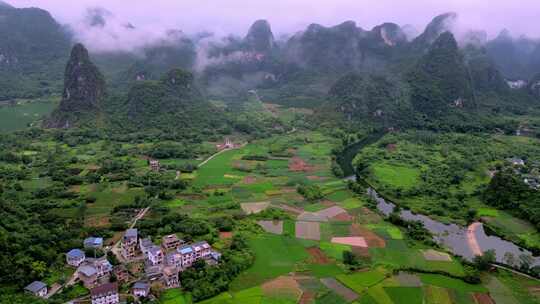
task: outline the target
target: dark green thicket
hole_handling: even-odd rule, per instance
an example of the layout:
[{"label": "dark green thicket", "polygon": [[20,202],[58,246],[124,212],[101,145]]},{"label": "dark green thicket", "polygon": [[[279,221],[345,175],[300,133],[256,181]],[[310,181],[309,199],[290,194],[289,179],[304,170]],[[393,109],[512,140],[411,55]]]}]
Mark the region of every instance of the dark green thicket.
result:
[{"label": "dark green thicket", "polygon": [[537,190],[532,189],[522,181],[522,178],[515,174],[512,168],[507,168],[496,173],[485,192],[484,197],[487,203],[501,209],[506,209],[522,218],[527,220],[536,225],[537,229],[540,229],[540,194]]},{"label": "dark green thicket", "polygon": [[415,70],[411,73],[409,81],[412,90],[411,101],[416,111],[425,114],[429,117],[437,117],[445,115],[454,106],[473,108],[475,101],[472,94],[470,81],[468,75],[464,62],[463,56],[458,49],[456,41],[451,33],[445,32],[436,40],[430,50],[420,61]]},{"label": "dark green thicket", "polygon": [[63,27],[58,24],[47,11],[36,8],[17,9],[10,6],[0,6],[0,100],[19,98],[32,98],[46,96],[58,91],[61,87],[62,73],[65,61],[69,56],[70,37]]}]

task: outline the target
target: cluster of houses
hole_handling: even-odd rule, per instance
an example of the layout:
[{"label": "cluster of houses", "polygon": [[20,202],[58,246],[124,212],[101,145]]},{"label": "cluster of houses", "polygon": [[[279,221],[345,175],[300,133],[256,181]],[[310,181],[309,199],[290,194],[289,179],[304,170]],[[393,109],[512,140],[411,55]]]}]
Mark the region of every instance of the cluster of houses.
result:
[{"label": "cluster of houses", "polygon": [[515,173],[519,175],[523,180],[523,182],[531,188],[536,190],[540,190],[540,165],[535,163],[528,163],[527,165],[529,169],[527,173],[523,173],[520,169],[526,165],[525,159],[517,158],[509,158],[505,160],[510,164],[515,168],[516,168]]},{"label": "cluster of houses", "polygon": [[[204,259],[208,264],[216,264],[222,256],[205,241],[188,244],[174,234],[168,235],[163,237],[159,246],[153,243],[150,238],[140,238],[137,229],[127,229],[120,242],[120,255],[125,262],[113,267],[106,257],[87,257],[86,253],[103,249],[103,239],[98,237],[92,237],[84,240],[84,249],[73,249],[66,253],[66,263],[70,266],[77,268],[75,276],[84,286],[90,290],[92,304],[112,304],[119,303],[118,284],[129,282],[131,276],[124,264],[144,260],[144,272],[132,286],[132,294],[136,297],[148,297],[150,293],[150,286],[154,283],[160,283],[165,288],[175,288],[180,286],[179,274],[198,260]],[[40,297],[46,297],[48,291],[45,283],[36,281],[26,287],[26,291]],[[116,279],[114,283],[110,283],[113,274]]]},{"label": "cluster of houses", "polygon": [[[196,260],[203,259],[209,264],[217,263],[222,255],[213,249],[207,242],[200,242],[189,244],[178,238],[174,233],[163,237],[161,241],[161,246],[155,245],[150,238],[143,238],[139,239],[138,246],[139,251],[144,257],[146,278],[150,281],[155,281],[160,280],[166,288],[173,288],[179,286],[179,273],[191,266]],[[132,240],[126,241],[130,243],[129,247],[133,246]],[[128,252],[133,250],[131,247]]]}]

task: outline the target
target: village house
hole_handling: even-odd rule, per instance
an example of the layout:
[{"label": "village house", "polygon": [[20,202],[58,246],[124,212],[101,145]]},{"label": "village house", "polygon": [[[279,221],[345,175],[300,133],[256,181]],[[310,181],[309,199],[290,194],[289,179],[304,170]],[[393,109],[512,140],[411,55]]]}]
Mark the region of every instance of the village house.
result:
[{"label": "village house", "polygon": [[83,284],[86,288],[91,288],[97,285],[98,280],[97,275],[97,271],[93,266],[87,265],[83,265],[79,267],[77,271],[77,275],[79,279]]},{"label": "village house", "polygon": [[94,288],[90,290],[91,296],[91,304],[115,304],[120,302],[117,282],[104,284]]},{"label": "village house", "polygon": [[90,238],[86,238],[83,243],[85,249],[101,249],[103,246],[103,238],[99,237],[88,237]]},{"label": "village house", "polygon": [[136,282],[133,286],[132,291],[134,296],[137,297],[148,297],[148,296],[150,292],[150,284],[146,282]]},{"label": "village house", "polygon": [[177,268],[181,268],[182,266],[181,261],[181,256],[179,252],[175,251],[174,251],[166,254],[165,259],[165,264],[168,266],[172,266]]},{"label": "village house", "polygon": [[161,266],[158,265],[158,266],[147,265],[145,268],[145,276],[147,280],[151,281],[155,281],[161,279],[163,275]]},{"label": "village house", "polygon": [[73,249],[66,253],[66,258],[67,264],[71,266],[77,267],[84,261],[86,257],[84,252],[82,250],[78,249]]},{"label": "village house", "polygon": [[138,233],[137,229],[128,229],[124,235],[122,240],[121,243],[121,249],[122,255],[125,259],[129,260],[135,257],[137,252],[138,237]]},{"label": "village house", "polygon": [[46,284],[40,281],[35,281],[25,287],[25,291],[35,296],[44,298],[47,294],[48,293],[48,289]]},{"label": "village house", "polygon": [[147,257],[147,253],[148,249],[154,246],[155,246],[149,237],[143,239],[141,238],[139,241],[139,248],[145,257]]},{"label": "village house", "polygon": [[160,247],[156,246],[153,246],[148,249],[147,254],[147,261],[150,265],[154,266],[163,264],[164,256],[163,252]]},{"label": "village house", "polygon": [[235,146],[233,142],[228,138],[225,138],[225,139],[224,143],[217,144],[216,147],[218,150],[222,150],[235,148]]},{"label": "village house", "polygon": [[211,259],[215,257],[219,257],[221,256],[216,254],[212,255],[213,251],[211,247],[208,243],[203,241],[204,242],[198,242],[191,245],[186,245],[182,246],[177,250],[180,255],[181,264],[182,268],[190,267],[194,262],[200,259]]},{"label": "village house", "polygon": [[127,282],[129,279],[129,273],[124,265],[121,264],[114,267],[113,272],[113,273],[116,278],[118,282]]},{"label": "village house", "polygon": [[109,278],[113,268],[112,266],[106,258],[107,257],[102,257],[97,259],[91,258],[86,259],[80,266],[77,271],[79,279],[82,281],[85,287],[90,288],[95,286],[101,281],[105,281]]},{"label": "village house", "polygon": [[179,279],[179,270],[175,267],[169,266],[167,266],[163,268],[163,281],[164,285],[168,288],[175,288],[180,286]]},{"label": "village house", "polygon": [[172,235],[167,235],[162,238],[162,247],[166,250],[170,250],[179,248],[183,243],[184,245],[184,241],[178,238],[176,234],[170,234]]},{"label": "village house", "polygon": [[158,160],[151,160],[149,161],[150,167],[151,170],[156,172],[160,171],[160,164]]},{"label": "village house", "polygon": [[517,158],[508,158],[507,161],[514,166],[523,166],[525,165],[525,161],[523,159]]},{"label": "village house", "polygon": [[208,261],[210,265],[217,264],[221,258],[222,254],[216,251],[212,251],[210,255],[211,257],[210,261],[209,259]]}]

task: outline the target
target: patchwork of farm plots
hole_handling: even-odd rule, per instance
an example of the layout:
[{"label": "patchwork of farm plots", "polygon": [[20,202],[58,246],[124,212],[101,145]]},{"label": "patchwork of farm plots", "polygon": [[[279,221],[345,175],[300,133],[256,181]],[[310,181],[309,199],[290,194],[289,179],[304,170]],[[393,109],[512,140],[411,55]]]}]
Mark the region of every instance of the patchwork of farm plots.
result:
[{"label": "patchwork of farm plots", "polygon": [[[230,209],[241,210],[254,225],[248,243],[256,256],[254,265],[234,280],[229,291],[202,302],[206,304],[237,303],[461,303],[487,303],[490,298],[489,290],[482,285],[470,285],[461,280],[465,275],[464,266],[451,255],[408,240],[401,229],[386,222],[378,214],[365,207],[366,199],[349,191],[345,182],[332,176],[330,152],[333,140],[320,134],[303,133],[284,137],[268,139],[220,154],[196,171],[193,183],[202,192],[180,195],[169,207],[204,216],[210,209],[215,214],[226,214]],[[295,190],[298,184],[315,186],[322,192],[322,198],[310,200],[305,198]],[[353,271],[344,263],[343,251],[350,251],[360,258],[362,266]],[[254,155],[268,157],[263,160],[252,160]],[[227,205],[227,211],[217,207]]]},{"label": "patchwork of farm plots", "polygon": [[[503,277],[488,276],[482,285],[469,285],[460,280],[465,276],[465,268],[458,260],[439,249],[435,250],[407,239],[405,231],[384,221],[380,215],[367,207],[367,198],[356,195],[348,189],[346,182],[333,176],[331,169],[331,150],[338,144],[337,139],[315,132],[297,132],[292,134],[260,140],[220,153],[191,173],[176,174],[175,170],[166,169],[160,172],[161,178],[168,180],[180,179],[190,182],[187,190],[169,192],[170,198],[159,200],[158,208],[165,208],[171,212],[185,213],[194,218],[210,219],[229,216],[235,220],[232,230],[222,231],[213,246],[218,250],[234,234],[240,231],[249,236],[247,242],[255,255],[254,264],[235,279],[227,292],[203,302],[207,304],[288,303],[487,303],[493,298],[506,299],[508,303],[535,303],[528,290],[540,284],[520,281],[510,274]],[[82,209],[69,198],[56,200],[54,211],[60,216],[73,217],[84,211],[85,225],[98,228],[125,222],[134,215],[115,211],[116,207],[132,203],[137,196],[143,196],[145,188],[126,181],[115,181],[113,174],[110,179],[72,186],[69,190],[94,199]],[[74,147],[60,146],[61,153],[82,160],[69,168],[82,177],[98,169],[96,160],[110,156],[104,147],[108,144],[100,141]],[[390,169],[382,165],[374,170],[389,183],[400,183],[406,189],[418,175],[407,168]],[[160,302],[170,304],[186,304],[192,302],[190,295],[174,288],[162,294]],[[150,173],[146,159],[141,156],[120,157],[132,163],[134,172],[142,177]],[[53,182],[37,175],[22,186],[27,189],[41,189]],[[162,165],[199,164],[204,160],[161,159]],[[312,188],[319,192],[316,199],[307,199],[296,190],[299,185]],[[344,251],[350,251],[357,257],[358,265],[353,271],[344,261]],[[53,143],[43,142],[33,147],[36,151],[58,149]],[[501,214],[489,209],[481,210],[485,216],[503,220]],[[126,145],[122,148],[144,149],[143,145]],[[151,211],[146,217],[152,218],[156,214]]]}]

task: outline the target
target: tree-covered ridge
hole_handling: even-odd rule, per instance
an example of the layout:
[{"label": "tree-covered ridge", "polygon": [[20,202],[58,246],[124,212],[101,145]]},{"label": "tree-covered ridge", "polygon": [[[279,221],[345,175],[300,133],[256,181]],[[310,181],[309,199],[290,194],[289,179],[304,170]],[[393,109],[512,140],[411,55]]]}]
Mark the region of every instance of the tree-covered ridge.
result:
[{"label": "tree-covered ridge", "polygon": [[16,98],[27,98],[43,96],[53,93],[60,87],[63,64],[69,55],[70,37],[68,33],[47,11],[37,8],[28,8],[20,9],[7,5],[1,5],[0,11],[0,100]]},{"label": "tree-covered ridge", "polygon": [[[210,103],[204,99],[194,83],[193,75],[189,72],[178,69],[170,70],[160,81],[140,81],[134,84],[127,95],[125,103],[125,114],[127,114],[127,122],[136,128],[179,129],[186,128],[190,129],[205,128],[209,126],[216,128],[224,127],[225,121],[222,113]],[[123,115],[121,108],[120,110],[120,115]]]},{"label": "tree-covered ridge", "polygon": [[436,40],[430,50],[420,61],[415,70],[411,73],[409,82],[412,90],[411,101],[414,108],[421,113],[431,117],[443,116],[448,112],[451,107],[460,108],[466,107],[471,108],[475,108],[475,101],[472,94],[470,80],[464,61],[463,56],[459,50],[454,36],[450,32],[445,32]]},{"label": "tree-covered ridge", "polygon": [[408,101],[407,91],[402,82],[384,75],[371,75],[365,76],[355,73],[350,73],[339,79],[329,91],[329,101],[324,108],[331,107],[336,111],[343,113],[349,121],[358,120],[370,121],[387,126],[401,119],[408,120],[407,116],[412,114],[410,105]]}]

